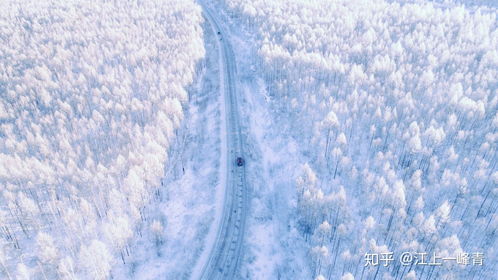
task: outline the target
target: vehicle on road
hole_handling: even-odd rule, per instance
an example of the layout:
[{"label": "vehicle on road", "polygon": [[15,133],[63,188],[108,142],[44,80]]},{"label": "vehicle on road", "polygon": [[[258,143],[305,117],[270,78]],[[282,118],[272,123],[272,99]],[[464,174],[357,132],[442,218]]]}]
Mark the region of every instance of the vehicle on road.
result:
[{"label": "vehicle on road", "polygon": [[205,4],[206,1],[199,1],[203,7],[205,17],[211,26],[215,38],[219,39],[217,46],[220,58],[219,62],[220,68],[224,75],[220,75],[220,84],[224,84],[220,89],[220,96],[224,96],[226,125],[226,131],[219,135],[226,138],[226,148],[227,172],[223,173],[226,179],[226,188],[222,206],[222,212],[217,215],[217,221],[213,233],[214,240],[206,252],[205,258],[201,258],[198,263],[200,269],[195,271],[200,275],[190,279],[212,280],[241,279],[239,269],[244,256],[244,237],[248,213],[249,197],[246,182],[243,142],[238,116],[236,81],[236,60],[230,42],[230,37],[222,38],[228,35],[223,32],[221,26],[222,20],[218,19]]}]

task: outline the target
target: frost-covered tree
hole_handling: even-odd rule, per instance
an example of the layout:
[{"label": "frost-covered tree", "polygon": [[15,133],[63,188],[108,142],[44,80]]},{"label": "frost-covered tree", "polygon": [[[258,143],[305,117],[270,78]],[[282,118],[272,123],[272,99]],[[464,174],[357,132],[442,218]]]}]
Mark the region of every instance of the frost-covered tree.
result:
[{"label": "frost-covered tree", "polygon": [[[362,269],[363,256],[371,248],[369,239],[375,240],[375,248],[391,249],[397,256],[405,250],[420,251],[437,250],[451,254],[459,251],[484,251],[496,257],[496,235],[491,226],[495,222],[497,194],[493,178],[497,160],[496,137],[498,102],[496,91],[498,73],[495,53],[498,47],[496,8],[474,10],[455,4],[441,6],[430,2],[415,2],[378,0],[362,3],[347,1],[263,1],[219,0],[228,14],[244,23],[247,30],[255,35],[258,52],[257,61],[275,112],[276,125],[301,145],[299,151],[306,165],[296,178],[296,224],[310,249],[329,245],[331,262],[320,273],[327,279],[340,279],[347,270],[356,278],[371,279],[419,279],[468,278],[475,277],[471,270],[454,270],[450,265],[428,269],[418,266],[405,269],[394,266],[376,269]],[[330,238],[322,245],[319,226],[326,221],[331,227]],[[498,266],[487,266],[478,277],[491,278],[497,273]],[[306,169],[313,170],[314,184],[306,183]],[[311,261],[311,278],[317,277],[317,261]]]},{"label": "frost-covered tree", "polygon": [[345,273],[341,278],[341,280],[353,280],[355,279],[353,275],[352,274],[348,272],[349,273]]},{"label": "frost-covered tree", "polygon": [[89,245],[83,245],[79,253],[78,259],[82,266],[85,271],[85,274],[90,276],[93,279],[106,279],[110,276],[110,272],[113,260],[112,261],[112,256],[109,252],[105,244],[97,240],[92,240]]},{"label": "frost-covered tree", "polygon": [[[0,278],[14,278],[21,262],[32,275],[47,279],[92,279],[109,277],[110,266],[132,255],[128,247],[129,240],[139,234],[140,224],[145,221],[144,208],[160,185],[160,179],[168,163],[168,151],[176,136],[175,132],[184,118],[183,110],[188,98],[187,89],[197,73],[196,63],[204,56],[201,8],[193,1],[170,0],[109,2],[99,0],[90,4],[84,1],[57,1],[45,2],[26,0],[21,4],[9,0],[0,2],[0,54],[0,178],[0,242],[3,254]],[[89,258],[94,251],[102,257],[102,266],[87,267],[78,259]]]},{"label": "frost-covered tree", "polygon": [[54,241],[51,236],[45,233],[41,232],[39,232],[36,237],[36,242],[38,254],[39,258],[42,263],[49,264],[55,262],[57,259],[59,254],[57,249],[55,246]]},{"label": "frost-covered tree", "polygon": [[28,267],[24,264],[23,263],[19,263],[17,266],[16,273],[16,279],[21,280],[28,280],[32,279],[31,276],[31,274]]}]

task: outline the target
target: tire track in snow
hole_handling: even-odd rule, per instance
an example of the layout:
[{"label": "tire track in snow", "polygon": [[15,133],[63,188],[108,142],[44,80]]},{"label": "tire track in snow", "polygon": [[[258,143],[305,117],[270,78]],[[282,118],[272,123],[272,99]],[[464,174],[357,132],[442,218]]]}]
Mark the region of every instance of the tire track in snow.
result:
[{"label": "tire track in snow", "polygon": [[194,269],[191,279],[238,279],[239,266],[242,259],[243,243],[248,207],[248,189],[246,183],[245,165],[240,167],[235,164],[235,158],[240,157],[244,158],[243,141],[239,121],[236,85],[236,65],[234,53],[229,41],[228,33],[224,27],[209,8],[201,2],[205,17],[211,26],[217,39],[220,53],[221,103],[225,108],[221,108],[222,114],[222,125],[225,124],[221,131],[222,145],[226,144],[222,149],[222,157],[226,157],[226,172],[221,182],[225,182],[225,191],[223,200],[222,213],[217,214],[212,226],[218,231],[212,241],[207,240],[205,250],[209,250],[209,255],[201,256],[196,267],[203,267],[199,270]]}]

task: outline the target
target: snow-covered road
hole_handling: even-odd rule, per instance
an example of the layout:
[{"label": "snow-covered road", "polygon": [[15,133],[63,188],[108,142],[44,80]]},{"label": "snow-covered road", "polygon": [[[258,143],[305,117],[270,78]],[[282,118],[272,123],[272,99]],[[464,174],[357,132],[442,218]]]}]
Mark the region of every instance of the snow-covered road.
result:
[{"label": "snow-covered road", "polygon": [[218,44],[220,52],[220,68],[222,99],[225,105],[223,118],[226,125],[226,131],[221,130],[221,139],[226,138],[221,142],[226,144],[226,154],[226,180],[221,180],[226,182],[222,213],[211,226],[216,228],[217,233],[212,241],[207,240],[205,249],[208,254],[204,259],[201,257],[196,267],[202,267],[198,274],[195,269],[192,275],[195,280],[199,275],[201,279],[236,279],[240,263],[242,259],[243,243],[248,207],[248,188],[246,182],[245,166],[236,166],[235,161],[238,156],[244,158],[243,139],[239,122],[239,116],[237,102],[236,79],[236,64],[233,50],[229,42],[228,33],[216,16],[209,8],[203,5],[204,14],[218,39]]}]

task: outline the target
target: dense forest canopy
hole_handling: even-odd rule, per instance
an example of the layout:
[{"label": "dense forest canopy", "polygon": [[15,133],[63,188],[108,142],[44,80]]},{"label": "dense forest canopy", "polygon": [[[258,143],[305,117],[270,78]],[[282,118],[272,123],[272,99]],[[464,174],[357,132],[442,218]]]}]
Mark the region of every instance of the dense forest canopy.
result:
[{"label": "dense forest canopy", "polygon": [[0,7],[0,145],[0,279],[109,279],[112,264],[125,261],[130,254],[129,239],[137,234],[135,226],[143,219],[142,210],[158,185],[168,159],[168,148],[175,138],[175,131],[183,118],[183,107],[188,100],[186,88],[193,81],[196,62],[204,56],[201,9],[192,1],[163,0],[159,1],[25,1],[1,1]]}]

